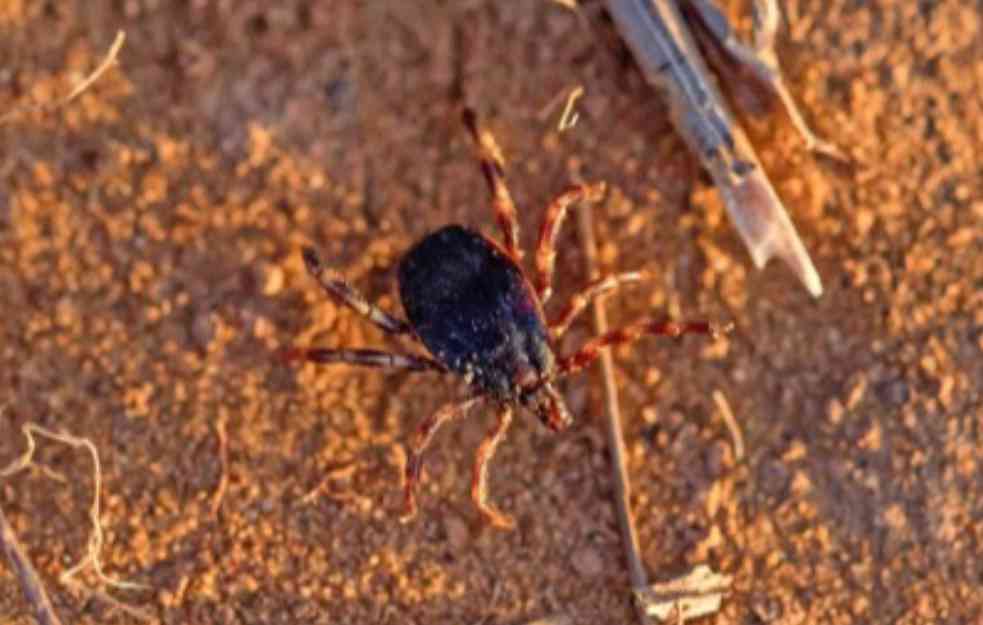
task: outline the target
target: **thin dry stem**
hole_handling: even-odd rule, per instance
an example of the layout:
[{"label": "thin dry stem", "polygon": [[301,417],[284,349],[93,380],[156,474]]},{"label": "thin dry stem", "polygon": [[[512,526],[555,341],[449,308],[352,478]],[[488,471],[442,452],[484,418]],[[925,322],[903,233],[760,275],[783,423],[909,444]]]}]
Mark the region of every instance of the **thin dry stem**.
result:
[{"label": "thin dry stem", "polygon": [[[322,493],[333,498],[338,498],[338,493],[331,493],[326,489],[330,482],[349,481],[358,466],[354,463],[347,463],[342,465],[328,470],[316,486],[299,499],[300,503],[305,504],[309,504],[322,494]],[[405,465],[400,469],[400,474],[403,474]]]},{"label": "thin dry stem", "polygon": [[[622,432],[620,410],[613,370],[613,360],[609,348],[603,348],[600,359],[605,392],[608,440],[612,460],[613,478],[617,513],[633,588],[645,588],[649,583],[640,555],[638,539],[630,506],[630,483],[625,461],[625,447]],[[595,280],[598,275],[596,241],[589,209],[581,205],[578,212],[580,232],[590,278]],[[608,331],[607,318],[602,299],[596,299],[593,306],[595,331],[600,337]],[[645,623],[646,617],[636,603],[639,620]]]},{"label": "thin dry stem", "polygon": [[160,620],[151,612],[120,601],[106,592],[99,589],[83,587],[79,585],[77,587],[83,592],[139,620],[149,623],[156,623]]},{"label": "thin dry stem", "polygon": [[573,621],[571,617],[565,614],[558,614],[549,616],[525,623],[525,625],[570,625]]},{"label": "thin dry stem", "polygon": [[584,89],[582,85],[578,85],[571,90],[567,98],[565,106],[558,123],[558,131],[563,132],[574,127],[579,119],[579,115],[574,109],[576,102],[584,93]]},{"label": "thin dry stem", "polygon": [[28,601],[34,609],[36,619],[42,625],[62,625],[55,611],[41,579],[18,540],[0,507],[0,545],[6,554],[20,582],[23,591]]},{"label": "thin dry stem", "polygon": [[54,102],[29,105],[15,108],[7,113],[0,117],[0,126],[4,125],[20,115],[33,112],[50,112],[68,104],[86,90],[102,76],[114,63],[125,41],[125,31],[119,30],[112,44],[101,62],[89,75],[76,85],[68,95]]},{"label": "thin dry stem", "polygon": [[742,432],[726,398],[720,390],[714,390],[712,397],[718,408],[730,432],[733,441],[736,461],[740,462],[744,459],[745,451],[745,447]]},{"label": "thin dry stem", "polygon": [[228,448],[227,425],[228,415],[224,409],[220,413],[216,422],[216,434],[218,441],[218,448],[221,467],[221,474],[219,483],[213,496],[211,507],[211,513],[212,517],[217,519],[228,484],[229,479],[228,474],[229,470],[228,465]]},{"label": "thin dry stem", "polygon": [[561,112],[557,127],[558,132],[563,132],[570,129],[577,123],[579,116],[574,109],[576,102],[584,93],[584,86],[578,85],[566,92],[566,89],[556,94],[537,114],[537,119],[541,122],[546,122],[554,113],[561,103],[565,106]]},{"label": "thin dry stem", "polygon": [[[34,465],[34,455],[37,447],[35,435],[39,435],[76,448],[83,447],[88,451],[92,459],[94,488],[93,500],[89,512],[89,517],[93,527],[88,543],[86,555],[73,567],[63,573],[59,578],[60,582],[71,587],[92,593],[93,591],[74,579],[85,567],[90,566],[95,573],[98,580],[106,585],[123,589],[146,589],[145,585],[113,579],[106,575],[103,570],[100,554],[104,541],[100,518],[100,504],[102,485],[102,474],[101,465],[97,449],[89,439],[77,437],[66,433],[54,432],[33,423],[27,423],[21,429],[27,440],[27,448],[21,457],[0,471],[0,478],[5,478]],[[113,604],[119,604],[114,599]]]}]

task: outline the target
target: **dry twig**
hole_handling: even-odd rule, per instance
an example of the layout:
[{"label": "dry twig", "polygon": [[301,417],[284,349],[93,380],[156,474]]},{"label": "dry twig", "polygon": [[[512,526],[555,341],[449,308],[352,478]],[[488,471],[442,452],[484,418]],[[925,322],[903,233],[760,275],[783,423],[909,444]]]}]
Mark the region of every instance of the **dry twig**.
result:
[{"label": "dry twig", "polygon": [[579,119],[579,115],[574,109],[576,102],[584,93],[584,89],[582,85],[578,85],[572,89],[567,98],[565,106],[558,123],[558,131],[562,132],[570,129],[574,127]]},{"label": "dry twig", "polygon": [[730,590],[732,577],[715,573],[707,565],[699,565],[686,575],[668,582],[656,584],[648,588],[635,588],[636,603],[647,615],[662,621],[675,617],[675,622],[681,624],[689,620],[715,613],[719,611],[723,596]]},{"label": "dry twig", "polygon": [[212,499],[211,511],[212,517],[217,519],[226,490],[228,486],[228,449],[227,424],[228,416],[226,410],[221,410],[216,423],[216,434],[218,441],[221,470],[220,480]]},{"label": "dry twig", "polygon": [[106,593],[86,586],[74,578],[86,567],[91,567],[100,582],[109,586],[124,589],[146,589],[145,585],[113,579],[104,573],[100,556],[104,541],[104,536],[100,519],[100,505],[102,485],[102,476],[101,465],[97,449],[89,439],[78,437],[62,432],[55,432],[33,423],[26,423],[22,429],[27,441],[27,448],[22,456],[0,471],[0,478],[7,478],[32,466],[40,466],[33,463],[37,446],[35,434],[76,448],[83,447],[89,452],[93,463],[94,494],[89,516],[93,528],[90,534],[86,554],[77,564],[59,576],[59,581],[67,586],[83,593],[95,596],[111,605],[128,613],[148,621],[154,620],[153,616],[117,600]]},{"label": "dry twig", "polygon": [[525,623],[525,625],[569,625],[573,622],[570,616],[563,614],[557,614]]},{"label": "dry twig", "polygon": [[42,625],[62,625],[54,609],[41,579],[15,535],[1,508],[0,509],[0,546],[5,552],[20,582],[23,591],[28,601],[34,609],[36,620]]},{"label": "dry twig", "polygon": [[743,436],[740,428],[726,398],[720,390],[714,390],[712,397],[718,408],[730,432],[733,441],[736,461],[740,462],[744,459],[745,449]]},{"label": "dry twig", "polygon": [[[610,348],[604,348],[601,353],[600,360],[605,392],[608,441],[612,460],[616,507],[632,585],[636,590],[648,586],[647,575],[641,560],[638,539],[630,506],[630,485],[625,460],[625,447],[622,432],[620,410]],[[582,206],[578,212],[580,233],[585,254],[590,279],[596,279],[598,275],[596,241],[589,207]],[[597,299],[593,305],[595,333],[600,336],[607,332],[608,328],[606,313],[602,299]],[[645,622],[645,614],[636,602],[640,621]]]},{"label": "dry twig", "polygon": [[60,581],[68,585],[78,584],[74,579],[82,569],[91,565],[99,580],[108,585],[128,589],[145,588],[141,585],[112,579],[103,572],[99,553],[103,545],[104,539],[100,519],[100,503],[102,483],[101,465],[96,447],[89,439],[77,437],[64,433],[57,433],[33,423],[23,425],[22,430],[28,442],[28,447],[22,456],[0,472],[0,477],[8,477],[27,468],[32,465],[36,447],[35,434],[75,447],[84,447],[90,454],[94,467],[94,495],[89,515],[93,528],[90,537],[86,556],[73,567],[60,576]]}]

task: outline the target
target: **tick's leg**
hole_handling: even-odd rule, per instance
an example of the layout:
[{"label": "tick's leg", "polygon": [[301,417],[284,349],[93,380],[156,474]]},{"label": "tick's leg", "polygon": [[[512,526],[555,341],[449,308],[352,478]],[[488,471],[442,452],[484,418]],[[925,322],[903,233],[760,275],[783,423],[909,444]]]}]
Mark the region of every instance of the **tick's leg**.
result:
[{"label": "tick's leg", "polygon": [[547,404],[545,414],[541,414],[540,417],[546,427],[555,432],[559,432],[564,430],[572,424],[573,419],[562,397],[552,383],[547,382],[542,386],[547,398]]},{"label": "tick's leg", "polygon": [[447,371],[440,363],[424,356],[394,353],[370,349],[337,349],[312,348],[308,349],[291,349],[283,353],[284,360],[290,361],[303,360],[320,364],[331,364],[342,363],[352,365],[377,368],[387,368],[420,371],[432,370],[442,372]]},{"label": "tick's leg", "polygon": [[519,237],[515,206],[504,179],[504,160],[500,150],[493,136],[489,131],[479,128],[474,110],[465,109],[463,119],[478,149],[480,164],[490,192],[496,220],[502,230],[505,249],[517,261],[521,259],[522,253],[519,247]]},{"label": "tick's leg", "polygon": [[423,462],[423,453],[429,445],[438,428],[447,421],[463,415],[471,408],[482,401],[483,397],[475,397],[459,403],[445,405],[420,423],[411,442],[404,475],[404,512],[399,519],[403,522],[408,522],[415,516],[417,509],[415,490],[422,472]]},{"label": "tick's leg", "polygon": [[345,280],[324,266],[317,253],[313,248],[308,247],[303,249],[303,257],[308,271],[320,284],[325,291],[336,300],[352,309],[389,334],[414,336],[410,324],[387,313],[369,302]]},{"label": "tick's leg", "polygon": [[690,14],[694,14],[702,26],[733,60],[750,71],[774,96],[778,97],[797,130],[805,141],[808,149],[841,160],[847,159],[835,145],[817,137],[808,126],[785,84],[774,46],[776,33],[779,27],[781,16],[776,0],[753,0],[754,46],[747,46],[738,39],[726,16],[719,10],[711,0],[685,0],[683,4]]},{"label": "tick's leg", "polygon": [[537,270],[536,287],[541,302],[545,303],[550,297],[552,290],[552,282],[555,258],[555,242],[570,205],[580,201],[597,202],[603,197],[606,185],[602,182],[589,185],[577,185],[564,192],[553,200],[547,208],[540,232],[535,258]]},{"label": "tick's leg", "polygon": [[472,499],[484,518],[492,525],[498,528],[508,530],[514,528],[514,519],[500,512],[487,502],[487,477],[488,465],[512,420],[512,407],[503,405],[499,410],[496,424],[488,433],[477,450],[473,472],[472,489]]},{"label": "tick's leg", "polygon": [[549,323],[550,332],[555,339],[563,335],[573,321],[586,307],[592,300],[601,295],[614,290],[625,284],[642,281],[651,278],[650,273],[645,271],[635,271],[612,275],[593,281],[573,296],[565,308],[557,318]]},{"label": "tick's leg", "polygon": [[625,327],[608,332],[588,342],[578,351],[561,359],[558,364],[558,377],[574,373],[584,368],[597,358],[604,347],[615,346],[632,342],[644,336],[651,335],[659,335],[671,337],[677,337],[683,334],[705,334],[715,336],[729,330],[729,326],[717,327],[706,321],[688,322],[645,320]]}]

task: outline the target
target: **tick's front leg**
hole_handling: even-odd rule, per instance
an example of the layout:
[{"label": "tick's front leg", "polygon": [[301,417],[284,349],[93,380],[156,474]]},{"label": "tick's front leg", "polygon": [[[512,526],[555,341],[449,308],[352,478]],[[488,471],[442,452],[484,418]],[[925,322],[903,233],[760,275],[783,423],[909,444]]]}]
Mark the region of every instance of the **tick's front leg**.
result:
[{"label": "tick's front leg", "polygon": [[578,185],[569,189],[554,199],[546,209],[544,221],[541,228],[535,258],[537,270],[536,287],[541,303],[545,304],[552,292],[553,275],[556,252],[556,241],[558,232],[564,221],[570,205],[580,201],[598,202],[602,199],[605,192],[606,186],[602,181],[588,185]]},{"label": "tick's front leg", "polygon": [[479,161],[490,193],[496,220],[502,231],[505,250],[518,262],[522,260],[522,252],[519,246],[518,224],[515,205],[505,182],[504,159],[492,133],[479,127],[475,111],[466,108],[463,114],[463,120],[478,150]]},{"label": "tick's front leg", "polygon": [[376,368],[399,369],[413,371],[429,371],[446,372],[447,370],[442,364],[428,357],[410,354],[404,354],[371,349],[333,348],[293,348],[283,352],[282,359],[288,362],[301,360],[321,364],[347,364],[351,365]]},{"label": "tick's front leg", "polygon": [[329,295],[342,304],[353,310],[387,333],[394,335],[404,335],[415,338],[412,328],[407,322],[388,313],[370,302],[350,284],[345,279],[328,269],[322,262],[316,250],[310,247],[305,247],[302,252],[303,258],[308,272],[322,287]]}]

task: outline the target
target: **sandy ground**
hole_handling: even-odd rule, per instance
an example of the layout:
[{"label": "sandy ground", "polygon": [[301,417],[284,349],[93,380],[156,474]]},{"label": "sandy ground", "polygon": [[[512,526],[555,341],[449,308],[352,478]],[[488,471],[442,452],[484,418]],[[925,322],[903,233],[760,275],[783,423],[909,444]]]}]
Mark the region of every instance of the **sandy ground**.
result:
[{"label": "sandy ground", "polygon": [[[454,220],[495,232],[478,169],[457,115],[462,103],[472,103],[503,146],[527,244],[532,244],[544,204],[575,176],[609,181],[611,197],[594,211],[605,271],[652,267],[660,278],[608,303],[612,324],[650,314],[735,321],[736,331],[722,342],[649,340],[615,353],[644,562],[655,580],[666,580],[702,562],[734,576],[734,589],[714,623],[979,623],[983,606],[983,399],[983,179],[977,151],[983,140],[983,4],[969,0],[790,1],[780,50],[793,92],[820,133],[846,150],[858,165],[847,168],[808,154],[780,115],[753,128],[763,158],[826,282],[826,295],[814,302],[779,263],[754,271],[714,192],[669,126],[665,108],[575,14],[552,2],[309,2],[7,1],[0,4],[0,111],[59,98],[96,65],[120,28],[129,35],[118,65],[70,106],[54,114],[21,113],[0,128],[0,405],[0,467],[23,451],[20,426],[31,421],[92,439],[102,458],[106,573],[148,587],[122,591],[82,579],[166,623],[387,623],[516,625],[558,614],[580,624],[631,622],[628,578],[614,514],[597,371],[574,378],[561,388],[579,422],[563,435],[550,435],[534,419],[519,418],[493,464],[492,497],[519,522],[511,534],[482,527],[468,497],[471,458],[493,415],[482,412],[439,433],[430,457],[417,522],[398,524],[403,446],[418,419],[462,394],[461,386],[439,376],[281,365],[276,351],[290,345],[385,346],[382,334],[325,298],[303,270],[299,246],[312,242],[368,296],[397,311],[393,269],[401,251],[425,233]],[[86,454],[44,442],[38,460],[69,479],[63,484],[36,470],[2,481],[0,503],[42,574],[66,623],[131,623],[135,618],[56,581],[85,551],[92,478]],[[584,259],[574,227],[560,237],[558,301],[585,281]],[[33,622],[14,576],[0,566],[0,622]],[[743,429],[749,457],[741,464],[711,394],[722,391]],[[558,99],[577,83],[586,87],[575,129],[557,133]],[[218,436],[223,423],[228,435],[228,486],[217,516],[211,509],[223,475]],[[559,347],[569,351],[591,335],[585,321]]]}]

